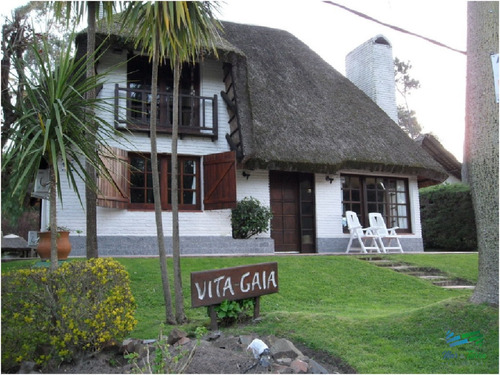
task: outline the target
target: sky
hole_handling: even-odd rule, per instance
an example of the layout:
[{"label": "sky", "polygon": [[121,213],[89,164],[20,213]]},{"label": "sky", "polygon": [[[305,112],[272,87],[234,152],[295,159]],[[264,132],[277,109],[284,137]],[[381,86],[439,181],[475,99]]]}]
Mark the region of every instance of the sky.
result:
[{"label": "sky", "polygon": [[[384,35],[392,45],[393,56],[411,63],[410,77],[420,81],[420,88],[413,91],[409,98],[410,109],[414,110],[424,133],[432,133],[460,162],[462,161],[465,124],[465,98],[466,56],[436,45],[417,37],[402,33],[360,17],[340,8],[318,0],[226,0],[220,2],[219,19],[229,21],[271,27],[288,31],[301,40],[339,72],[345,75],[345,56],[359,45],[379,34]],[[462,51],[466,51],[466,30],[467,1],[460,0],[335,0],[335,2],[365,14],[384,23],[394,25]],[[2,16],[9,14],[11,10],[27,1],[1,1],[0,12]]]}]

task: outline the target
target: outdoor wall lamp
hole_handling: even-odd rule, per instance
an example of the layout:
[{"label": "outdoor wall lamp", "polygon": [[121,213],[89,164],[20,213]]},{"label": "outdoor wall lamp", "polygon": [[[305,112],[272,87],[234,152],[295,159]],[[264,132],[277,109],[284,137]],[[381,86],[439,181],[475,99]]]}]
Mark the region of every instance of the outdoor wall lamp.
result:
[{"label": "outdoor wall lamp", "polygon": [[328,175],[327,175],[325,179],[325,180],[330,182],[330,185],[334,180],[334,178],[333,178]]},{"label": "outdoor wall lamp", "polygon": [[248,178],[252,175],[246,172],[247,171],[243,171],[242,174],[243,177],[246,177],[247,181],[248,179]]}]

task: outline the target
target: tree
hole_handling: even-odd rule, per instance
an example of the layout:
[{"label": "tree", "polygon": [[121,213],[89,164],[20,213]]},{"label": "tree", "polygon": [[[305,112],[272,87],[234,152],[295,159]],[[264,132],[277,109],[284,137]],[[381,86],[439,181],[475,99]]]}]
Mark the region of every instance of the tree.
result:
[{"label": "tree", "polygon": [[[38,70],[30,66],[24,80],[25,94],[19,104],[22,115],[14,124],[3,159],[2,172],[9,168],[12,172],[8,190],[4,192],[4,198],[8,199],[23,196],[19,193],[27,191],[30,183],[35,180],[38,170],[43,162],[48,166],[50,178],[50,218],[51,240],[51,270],[58,266],[56,245],[57,233],[57,219],[56,210],[57,198],[62,201],[60,163],[65,171],[68,182],[80,198],[76,182],[77,178],[86,179],[87,175],[82,159],[89,162],[111,181],[111,176],[96,150],[96,143],[110,153],[106,140],[118,138],[119,133],[99,115],[94,115],[91,122],[85,109],[90,107],[94,109],[94,113],[113,113],[112,105],[107,101],[95,99],[90,101],[84,97],[85,93],[99,85],[105,74],[90,78],[86,77],[85,58],[78,60],[72,56],[72,45],[74,41],[73,36],[53,63],[48,43],[38,44],[36,37],[31,48],[34,54]],[[91,141],[84,135],[88,133],[95,134]],[[25,61],[16,59],[14,63],[23,65]],[[100,131],[95,132],[98,124]],[[92,188],[97,189],[95,183]]]},{"label": "tree", "polygon": [[[3,121],[1,127],[1,145],[3,150],[6,142],[9,138],[12,127],[15,122],[20,115],[19,105],[24,94],[23,90],[24,70],[26,65],[33,64],[33,56],[28,47],[33,44],[33,37],[38,38],[43,37],[51,41],[48,46],[52,49],[51,56],[57,56],[58,44],[60,41],[54,37],[53,32],[60,32],[56,29],[55,25],[47,15],[47,8],[44,2],[30,2],[27,4],[17,8],[12,12],[12,19],[6,18],[2,28],[2,40],[1,48],[2,52],[1,73],[1,103],[3,114]],[[44,26],[44,31],[39,30],[35,33],[33,29],[33,21]],[[25,65],[15,64],[13,64],[14,57],[19,62],[22,58],[26,61]]]},{"label": "tree", "polygon": [[[95,60],[94,60],[96,45],[96,18],[99,14],[98,10],[101,5],[103,12],[106,16],[106,22],[111,23],[113,11],[115,7],[113,2],[109,1],[101,2],[91,1],[83,2],[79,1],[69,2],[62,2],[58,1],[53,4],[57,19],[65,18],[68,23],[73,13],[77,24],[87,11],[87,57],[86,64],[87,78],[92,78],[95,74]],[[87,173],[87,178],[91,180],[86,185],[86,249],[87,259],[98,258],[97,225],[97,213],[96,209],[97,197],[97,193],[91,186],[97,182],[97,174],[91,162],[86,163]],[[96,91],[94,87],[86,93],[87,99],[91,101],[95,99],[96,95]],[[90,106],[87,110],[89,120],[93,117],[92,109]],[[91,142],[94,134],[90,133],[86,135]]]},{"label": "tree", "polygon": [[499,221],[499,192],[498,188],[499,178],[498,168],[499,162],[499,107],[495,99],[494,80],[490,55],[494,51],[498,52],[499,34],[499,2],[468,2],[467,51],[466,114],[466,123],[463,176],[470,186],[476,221],[479,259],[479,272],[477,285],[470,300],[475,303],[487,303],[498,305],[499,295],[499,239],[498,235]]},{"label": "tree", "polygon": [[[175,321],[180,324],[186,320],[184,309],[181,274],[179,234],[178,205],[178,161],[177,152],[179,108],[179,80],[183,62],[194,62],[202,56],[203,48],[216,52],[214,41],[218,24],[212,14],[212,4],[207,2],[177,1],[159,2],[134,3],[125,12],[125,25],[130,24],[130,29],[135,31],[136,48],[140,44],[152,59],[153,68],[152,77],[152,99],[157,97],[157,75],[159,63],[165,63],[169,60],[174,73],[172,136],[171,172],[172,230],[172,236],[174,275],[175,305],[176,311]],[[167,307],[167,321],[172,319],[168,312],[168,300],[167,296],[168,282],[166,270],[166,260],[161,212],[160,189],[156,144],[156,120],[157,102],[153,99],[151,103],[150,127],[151,149],[151,158],[153,174],[153,185],[156,223],[165,300]]]},{"label": "tree", "polygon": [[401,61],[396,57],[394,61],[395,75],[395,80],[397,92],[399,93],[403,100],[404,105],[398,105],[398,124],[412,139],[416,139],[420,134],[422,129],[416,117],[415,111],[411,110],[408,103],[408,96],[411,94],[412,90],[418,89],[420,85],[419,81],[412,78],[409,73],[412,67],[410,62]]}]

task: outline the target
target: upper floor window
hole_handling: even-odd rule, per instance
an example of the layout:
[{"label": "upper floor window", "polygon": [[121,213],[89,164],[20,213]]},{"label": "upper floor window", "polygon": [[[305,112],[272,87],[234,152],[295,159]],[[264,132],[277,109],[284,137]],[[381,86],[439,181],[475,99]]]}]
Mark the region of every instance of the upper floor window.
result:
[{"label": "upper floor window", "polygon": [[[133,127],[139,128],[143,127],[148,128],[150,119],[150,110],[152,99],[151,92],[152,66],[148,57],[136,55],[137,56],[130,56],[127,65],[128,116],[129,121]],[[199,100],[195,97],[199,96],[200,84],[199,64],[183,64],[179,85],[179,125],[184,126],[199,127]],[[159,66],[158,74],[157,119],[159,129],[171,127],[173,108],[173,72],[169,63]]]},{"label": "upper floor window", "polygon": [[343,211],[343,215],[347,211],[353,211],[357,213],[361,224],[365,227],[369,226],[368,214],[371,212],[378,212],[382,214],[388,227],[399,227],[398,232],[411,233],[410,209],[408,191],[408,180],[399,178],[381,177],[350,175],[342,175]]}]

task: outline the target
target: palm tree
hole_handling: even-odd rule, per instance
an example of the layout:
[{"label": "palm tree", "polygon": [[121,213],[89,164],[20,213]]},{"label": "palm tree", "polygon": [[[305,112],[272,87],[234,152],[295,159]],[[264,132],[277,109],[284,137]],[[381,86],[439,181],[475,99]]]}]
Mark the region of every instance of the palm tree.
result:
[{"label": "palm tree", "polygon": [[[101,5],[106,19],[110,25],[115,7],[115,3],[110,1],[99,2],[95,1],[91,1],[83,2],[79,1],[67,2],[56,1],[52,3],[57,19],[64,19],[69,22],[73,13],[77,24],[82,19],[85,13],[87,13],[87,56],[86,65],[87,77],[90,78],[95,75],[95,60],[90,57],[95,56],[96,32],[96,19],[99,14],[98,10]],[[95,169],[90,162],[86,164],[88,178],[92,181],[86,187],[86,253],[88,259],[98,257],[97,229],[96,210],[97,193],[91,187],[92,183],[95,184],[97,177]],[[91,89],[86,95],[87,99],[94,100],[96,96],[96,89]],[[87,108],[89,119],[93,116],[91,107]],[[87,134],[90,140],[94,134]]]},{"label": "palm tree", "polygon": [[[172,237],[174,272],[175,303],[176,311],[175,321],[180,324],[186,320],[184,309],[181,275],[178,212],[178,162],[177,151],[179,107],[179,79],[183,62],[195,62],[201,55],[203,48],[216,52],[214,41],[217,31],[218,24],[212,14],[213,3],[205,2],[181,1],[168,1],[166,2],[135,2],[125,12],[125,25],[130,25],[129,29],[134,30],[136,46],[141,46],[152,58],[153,69],[152,76],[152,95],[150,124],[151,144],[151,158],[153,174],[153,186],[158,242],[162,272],[162,279],[166,279],[166,261],[161,213],[160,190],[156,144],[156,119],[157,75],[159,63],[165,63],[168,59],[174,72],[174,84],[171,163],[172,167],[171,179],[172,223]],[[164,282],[164,289],[168,286]]]},{"label": "palm tree", "polygon": [[[119,138],[119,133],[102,117],[94,113],[105,114],[114,111],[109,101],[85,98],[85,93],[96,88],[107,73],[86,78],[85,57],[77,61],[72,55],[72,46],[75,40],[73,35],[54,62],[46,41],[40,46],[36,41],[31,47],[37,67],[30,66],[26,75],[25,88],[25,96],[20,104],[23,114],[16,122],[11,136],[8,141],[8,147],[3,157],[2,171],[8,169],[13,170],[10,182],[11,198],[20,192],[28,191],[29,184],[34,180],[42,162],[48,164],[50,179],[50,217],[51,239],[51,269],[55,269],[58,264],[56,244],[57,234],[57,219],[56,214],[57,194],[62,201],[61,184],[61,172],[57,166],[61,164],[69,183],[74,189],[81,202],[76,181],[78,177],[87,181],[88,175],[84,166],[85,162],[90,163],[105,177],[111,181],[111,176],[96,150],[96,144],[111,153],[106,140]],[[87,182],[92,189],[97,190],[96,183]],[[89,117],[88,108],[92,108],[93,116]],[[15,64],[23,64],[22,60],[17,59]],[[84,135],[94,134],[91,140]],[[97,125],[101,131],[96,132]]]}]

